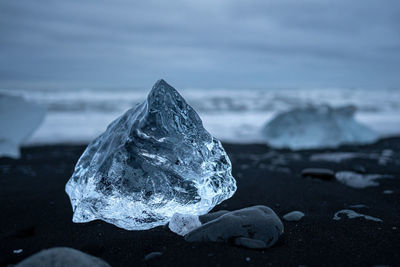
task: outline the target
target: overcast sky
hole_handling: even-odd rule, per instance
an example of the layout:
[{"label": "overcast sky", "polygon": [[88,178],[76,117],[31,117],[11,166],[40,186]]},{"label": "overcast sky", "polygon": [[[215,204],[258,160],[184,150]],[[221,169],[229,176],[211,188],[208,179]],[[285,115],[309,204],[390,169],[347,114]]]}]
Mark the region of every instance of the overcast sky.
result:
[{"label": "overcast sky", "polygon": [[176,87],[226,88],[323,87],[400,88],[400,0],[394,0],[310,0],[306,1],[294,0],[255,1],[249,0],[146,1],[62,0],[0,0],[0,88],[30,88],[37,87],[60,88],[103,87],[107,88],[150,87],[158,78],[163,78]]}]

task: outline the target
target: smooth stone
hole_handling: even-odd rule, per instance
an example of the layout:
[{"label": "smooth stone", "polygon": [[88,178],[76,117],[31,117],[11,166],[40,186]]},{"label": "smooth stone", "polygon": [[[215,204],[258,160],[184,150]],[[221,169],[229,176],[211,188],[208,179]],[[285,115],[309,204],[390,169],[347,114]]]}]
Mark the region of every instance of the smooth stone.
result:
[{"label": "smooth stone", "polygon": [[283,216],[283,219],[287,221],[298,221],[304,217],[306,215],[303,212],[299,211],[293,211],[288,213]]},{"label": "smooth stone", "polygon": [[235,245],[249,248],[254,249],[262,249],[267,247],[265,242],[260,240],[252,239],[244,237],[239,237],[235,239],[234,242]]},{"label": "smooth stone", "polygon": [[218,211],[202,215],[199,216],[199,219],[202,224],[204,224],[217,218],[229,212],[228,210],[222,210]]},{"label": "smooth stone", "polygon": [[163,256],[162,255],[163,253],[161,252],[152,252],[148,254],[144,257],[145,262],[146,261],[156,258],[157,257]]},{"label": "smooth stone", "polygon": [[317,168],[305,168],[307,169],[303,169],[301,173],[302,177],[306,178],[307,177],[315,178],[325,180],[333,180],[335,177],[335,172],[329,169]]},{"label": "smooth stone", "polygon": [[101,259],[87,254],[75,249],[66,247],[56,247],[54,248],[46,249],[39,252],[29,257],[16,265],[14,267],[72,267],[110,267],[110,265]]},{"label": "smooth stone", "polygon": [[185,235],[185,240],[191,242],[233,242],[234,244],[244,246],[250,248],[255,248],[260,249],[269,247],[276,243],[276,242],[283,233],[283,225],[281,221],[274,211],[268,207],[259,205],[238,210],[226,213],[213,220],[209,221],[193,231]]}]

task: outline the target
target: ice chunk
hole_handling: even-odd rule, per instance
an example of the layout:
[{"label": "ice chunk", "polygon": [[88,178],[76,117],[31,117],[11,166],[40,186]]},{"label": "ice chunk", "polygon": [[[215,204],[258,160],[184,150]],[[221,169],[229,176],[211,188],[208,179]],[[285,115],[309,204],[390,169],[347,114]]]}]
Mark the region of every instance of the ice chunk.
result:
[{"label": "ice chunk", "polygon": [[326,153],[319,153],[311,155],[310,158],[311,161],[324,161],[340,163],[343,161],[345,161],[357,158],[368,158],[368,155],[362,153],[350,152],[330,152]]},{"label": "ice chunk", "polygon": [[347,216],[347,218],[352,219],[356,218],[361,217],[367,220],[370,220],[378,222],[382,222],[382,220],[378,218],[363,214],[355,212],[355,211],[347,209],[346,209],[338,211],[334,215],[333,220],[339,220],[342,218],[338,215],[342,215],[342,214]]},{"label": "ice chunk", "polygon": [[172,217],[169,223],[169,229],[173,232],[179,235],[183,236],[201,226],[201,223],[199,219],[199,216],[190,214],[185,214],[175,213]]},{"label": "ice chunk", "polygon": [[373,186],[377,186],[380,184],[374,180],[385,178],[391,178],[393,177],[389,175],[375,174],[361,174],[349,171],[342,171],[336,173],[335,176],[338,181],[350,187],[357,188],[364,188]]},{"label": "ice chunk", "polygon": [[303,212],[299,211],[293,211],[288,213],[283,216],[283,219],[287,221],[298,221],[302,219],[305,215]]},{"label": "ice chunk", "polygon": [[36,103],[30,102],[19,96],[6,95],[1,93],[0,94],[0,157],[5,156],[13,158],[20,158],[20,153],[19,148],[22,142],[24,141],[35,131],[42,121],[45,115],[45,109]]},{"label": "ice chunk", "polygon": [[299,149],[325,147],[335,147],[341,144],[348,143],[369,143],[377,140],[378,136],[374,131],[359,123],[353,118],[355,110],[354,106],[347,106],[339,108],[334,108],[325,105],[321,106],[311,106],[303,108],[298,108],[279,114],[264,126],[262,130],[263,135],[268,144],[277,147],[288,147],[294,149]]},{"label": "ice chunk", "polygon": [[74,213],[73,222],[88,222],[97,218],[129,230],[140,230],[147,229],[168,223],[174,213],[200,215],[206,213],[222,201],[232,196],[236,189],[236,183],[231,174],[231,163],[220,142],[209,134],[204,128],[198,115],[185,101],[179,93],[164,81],[160,80],[154,85],[145,102],[129,110],[109,125],[106,131],[94,140],[87,148],[79,160],[72,176],[66,186],[66,191],[70,198]]}]

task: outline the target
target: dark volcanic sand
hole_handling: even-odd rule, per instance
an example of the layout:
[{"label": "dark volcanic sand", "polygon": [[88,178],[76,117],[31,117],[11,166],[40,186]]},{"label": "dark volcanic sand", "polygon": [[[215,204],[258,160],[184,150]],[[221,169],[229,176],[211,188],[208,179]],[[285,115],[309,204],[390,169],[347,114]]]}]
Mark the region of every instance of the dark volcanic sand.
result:
[{"label": "dark volcanic sand", "polygon": [[[255,205],[266,205],[274,209],[280,217],[293,210],[303,211],[306,215],[300,222],[284,222],[285,235],[274,247],[264,250],[256,251],[219,243],[189,243],[162,226],[146,231],[127,231],[101,221],[82,224],[71,223],[72,211],[68,197],[64,191],[65,184],[72,173],[75,164],[85,146],[52,146],[23,148],[21,160],[0,159],[0,265],[14,264],[42,249],[57,246],[68,246],[102,258],[113,266],[136,266],[145,265],[166,266],[226,266],[247,265],[270,266],[296,266],[300,265],[315,266],[371,266],[379,264],[400,266],[400,138],[390,138],[368,146],[348,146],[337,149],[294,152],[287,150],[274,150],[262,145],[224,145],[233,163],[233,172],[238,184],[238,189],[234,196],[215,208],[233,210]],[[379,180],[381,186],[362,189],[351,188],[334,181],[326,181],[301,178],[301,170],[305,168],[330,168],[334,171],[360,169],[361,164],[368,173],[393,174],[395,179]],[[385,165],[379,164],[377,159],[351,159],[340,163],[309,161],[309,155],[329,151],[359,151],[374,155],[379,154],[385,149],[392,149],[394,153]],[[352,210],[383,219],[383,222],[368,221],[363,218],[332,220],[335,212],[355,204],[363,204],[369,207]],[[144,256],[151,252],[162,252],[161,256],[145,261]],[[13,254],[15,249],[24,249],[21,254]],[[393,190],[394,194],[383,194],[383,190]]]}]

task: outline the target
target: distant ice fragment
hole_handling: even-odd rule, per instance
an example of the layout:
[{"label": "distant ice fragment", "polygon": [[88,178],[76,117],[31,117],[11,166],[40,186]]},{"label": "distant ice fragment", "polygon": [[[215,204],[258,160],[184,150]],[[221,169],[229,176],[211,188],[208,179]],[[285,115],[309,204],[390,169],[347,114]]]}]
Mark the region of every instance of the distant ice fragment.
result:
[{"label": "distant ice fragment", "polygon": [[389,149],[384,149],[381,153],[381,155],[385,157],[389,157],[393,156],[394,153],[393,150]]},{"label": "distant ice fragment", "polygon": [[357,158],[368,158],[368,155],[360,153],[352,152],[329,152],[325,153],[319,153],[311,155],[310,158],[311,161],[324,161],[340,163],[343,161],[349,160]]},{"label": "distant ice fragment", "polygon": [[293,211],[288,213],[283,216],[283,219],[287,221],[298,221],[302,219],[305,215],[303,212],[299,211]]},{"label": "distant ice fragment", "polygon": [[363,214],[355,212],[355,211],[347,209],[346,209],[338,211],[334,215],[333,220],[340,220],[341,218],[342,217],[338,215],[345,215],[348,217],[346,218],[352,219],[356,218],[361,217],[367,220],[370,220],[378,222],[382,222],[382,220],[378,218]]},{"label": "distant ice fragment", "polygon": [[185,214],[175,213],[172,217],[169,223],[169,229],[173,232],[179,235],[183,236],[201,226],[201,223],[199,219],[199,216],[190,214]]},{"label": "distant ice fragment", "polygon": [[354,120],[355,106],[348,106],[335,108],[325,105],[320,106],[310,106],[303,108],[298,108],[279,114],[264,126],[262,130],[263,135],[268,144],[279,148],[284,147],[288,147],[292,149],[300,149],[326,147],[335,147],[341,144],[350,143],[368,143],[373,142],[379,138],[377,134],[366,126],[365,126]]},{"label": "distant ice fragment", "polygon": [[357,188],[364,188],[374,186],[379,186],[379,182],[376,182],[377,179],[388,178],[392,178],[392,176],[390,175],[374,174],[361,174],[350,171],[343,171],[335,173],[335,176],[338,181],[350,187]]},{"label": "distant ice fragment", "polygon": [[0,93],[0,157],[6,156],[13,158],[20,158],[20,147],[23,141],[24,141],[35,131],[42,121],[46,112],[44,108],[37,104],[26,100],[23,97],[8,95]]},{"label": "distant ice fragment", "polygon": [[378,159],[378,164],[381,165],[385,165],[392,160],[392,157],[394,153],[393,150],[388,149],[384,149],[381,153],[380,157]]},{"label": "distant ice fragment", "polygon": [[73,222],[85,222],[100,219],[128,230],[144,230],[168,223],[175,213],[198,215],[205,214],[216,205],[233,195],[236,190],[236,183],[231,174],[231,163],[220,142],[205,130],[197,113],[189,106],[178,92],[164,81],[160,80],[154,85],[145,102],[134,107],[111,123],[105,132],[95,139],[87,148],[79,160],[72,176],[66,185],[66,191],[70,198],[74,213]]}]

